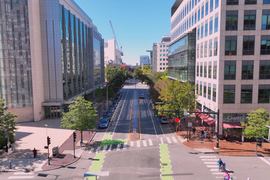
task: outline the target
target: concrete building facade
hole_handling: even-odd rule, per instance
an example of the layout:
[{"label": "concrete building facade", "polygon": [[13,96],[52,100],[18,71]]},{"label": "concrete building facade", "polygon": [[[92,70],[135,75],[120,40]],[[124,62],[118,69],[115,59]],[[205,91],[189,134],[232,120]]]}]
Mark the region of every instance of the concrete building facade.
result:
[{"label": "concrete building facade", "polygon": [[91,20],[73,0],[30,0],[10,1],[0,0],[1,16],[1,38],[0,42],[1,46],[0,71],[0,98],[6,100],[6,105],[10,111],[18,116],[15,120],[18,122],[31,121],[37,121],[47,117],[52,118],[61,116],[61,111],[65,109],[77,96],[92,93],[95,89],[104,84],[104,40]]},{"label": "concrete building facade", "polygon": [[161,42],[157,43],[157,61],[156,66],[157,64],[156,71],[159,72],[164,72],[168,67],[168,46],[170,42],[170,36],[163,36]]},{"label": "concrete building facade", "polygon": [[105,42],[104,47],[104,53],[105,59],[104,57],[105,63],[105,65],[110,64],[117,64],[121,65],[122,63],[121,53],[116,47],[116,41],[115,39],[112,39],[108,40],[108,42]]},{"label": "concrete building facade", "polygon": [[140,58],[140,65],[145,64],[150,64],[150,61],[149,56],[145,55],[141,55]]},{"label": "concrete building facade", "polygon": [[[241,122],[247,122],[247,113],[258,108],[263,108],[270,113],[270,52],[269,48],[270,40],[270,26],[269,22],[270,12],[270,1],[266,0],[180,0],[176,0],[171,9],[171,40],[169,56],[169,76],[184,81],[190,81],[197,85],[196,93],[199,94],[198,106],[201,111],[220,111],[219,122],[219,135],[221,135],[226,131],[233,137],[240,137],[242,132]],[[213,125],[203,122],[210,127]],[[210,118],[217,119],[214,115]]]}]

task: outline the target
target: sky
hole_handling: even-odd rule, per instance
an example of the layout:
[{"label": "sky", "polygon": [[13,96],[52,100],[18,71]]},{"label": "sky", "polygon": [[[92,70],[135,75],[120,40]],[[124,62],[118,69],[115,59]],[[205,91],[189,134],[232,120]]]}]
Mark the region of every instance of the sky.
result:
[{"label": "sky", "polygon": [[134,65],[140,61],[140,55],[150,55],[150,53],[145,50],[152,50],[152,45],[161,41],[163,35],[170,35],[170,20],[171,8],[175,0],[74,0],[88,16],[92,19],[93,23],[98,29],[106,43],[110,39],[114,39],[113,33],[109,21],[111,20],[119,47],[121,47],[124,54],[122,57],[123,62],[125,63]]}]

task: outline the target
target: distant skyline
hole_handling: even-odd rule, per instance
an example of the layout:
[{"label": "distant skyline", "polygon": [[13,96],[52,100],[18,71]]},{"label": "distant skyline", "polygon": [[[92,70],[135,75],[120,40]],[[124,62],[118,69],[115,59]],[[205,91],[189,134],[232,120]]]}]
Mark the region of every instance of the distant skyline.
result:
[{"label": "distant skyline", "polygon": [[114,39],[113,33],[109,21],[111,20],[120,49],[121,45],[124,55],[122,58],[124,63],[135,65],[135,64],[140,62],[140,55],[151,55],[145,50],[151,50],[153,44],[161,41],[163,35],[170,35],[170,22],[171,8],[175,0],[138,0],[134,1],[128,0],[118,0],[114,1],[110,0],[74,0],[88,16],[92,19],[93,23],[98,29],[104,39],[105,42],[110,39]]}]

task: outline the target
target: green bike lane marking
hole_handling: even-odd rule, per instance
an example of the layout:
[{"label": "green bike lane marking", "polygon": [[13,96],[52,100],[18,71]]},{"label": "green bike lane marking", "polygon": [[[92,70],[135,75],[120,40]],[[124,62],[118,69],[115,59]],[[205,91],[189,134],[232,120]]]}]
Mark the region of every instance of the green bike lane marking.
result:
[{"label": "green bike lane marking", "polygon": [[161,169],[161,173],[162,177],[161,175],[162,180],[173,180],[173,177],[171,176],[164,176],[162,175],[172,174],[171,166],[170,161],[169,153],[168,149],[168,145],[166,144],[160,144],[160,153]]}]

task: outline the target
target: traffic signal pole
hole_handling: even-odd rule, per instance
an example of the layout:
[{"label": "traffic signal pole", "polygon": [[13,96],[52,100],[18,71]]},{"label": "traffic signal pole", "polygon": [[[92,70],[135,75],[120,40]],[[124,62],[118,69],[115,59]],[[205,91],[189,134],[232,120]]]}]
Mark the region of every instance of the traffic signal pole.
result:
[{"label": "traffic signal pole", "polygon": [[76,158],[75,153],[75,148],[76,136],[76,132],[73,132],[73,144],[74,154],[74,158]]},{"label": "traffic signal pole", "polygon": [[49,145],[51,144],[50,139],[49,135],[48,137],[47,135],[47,139],[48,153],[48,165],[50,165],[49,151]]}]

